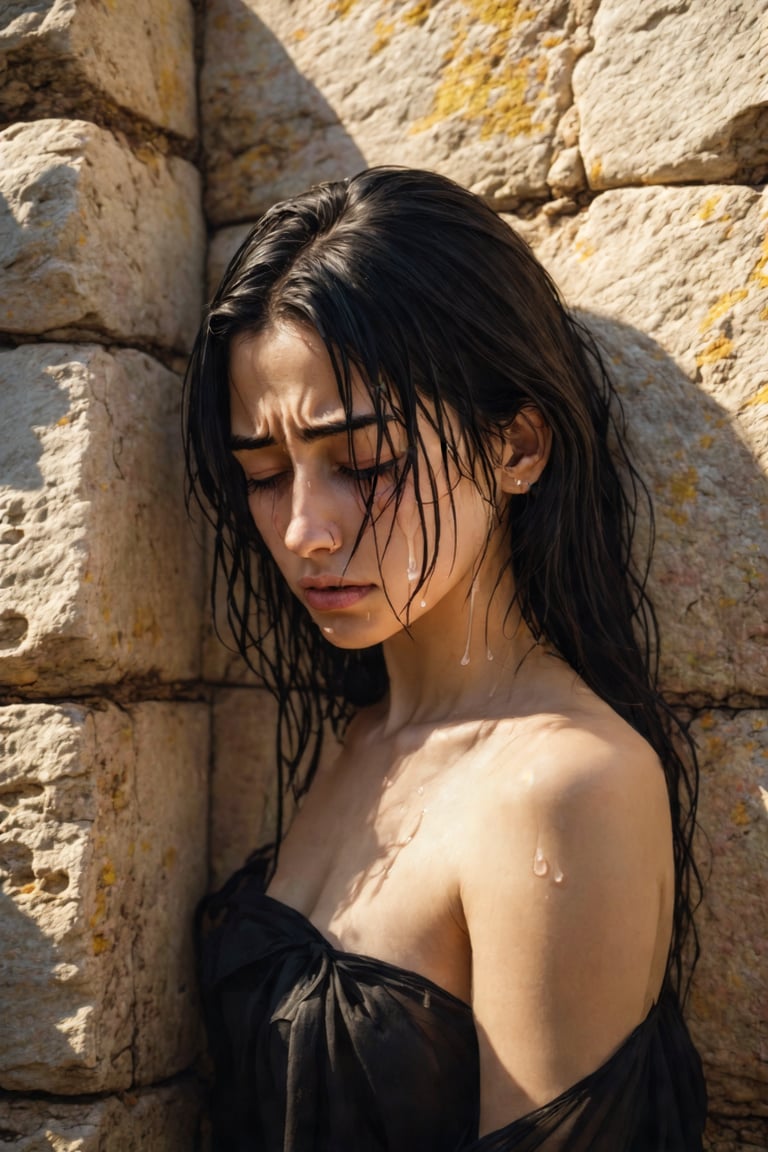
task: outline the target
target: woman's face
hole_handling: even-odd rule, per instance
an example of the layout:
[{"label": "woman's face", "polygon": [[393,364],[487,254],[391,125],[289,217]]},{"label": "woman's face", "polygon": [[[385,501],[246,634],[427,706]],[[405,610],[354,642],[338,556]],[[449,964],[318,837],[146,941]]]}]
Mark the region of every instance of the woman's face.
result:
[{"label": "woman's face", "polygon": [[[405,431],[392,414],[387,424],[391,445],[384,441],[377,453],[378,424],[367,389],[353,371],[352,454],[349,448],[349,426],[330,359],[315,330],[287,321],[235,340],[230,359],[232,449],[247,479],[250,510],[256,527],[293,592],[331,642],[345,648],[365,647],[381,642],[424,617],[449,598],[464,603],[488,536],[493,510],[474,482],[453,466],[447,475],[437,432],[420,416],[424,457],[420,471],[430,559],[434,548],[434,500],[426,480],[428,462],[436,480],[441,537],[434,572],[421,587],[418,582],[425,553],[412,474],[408,478],[398,506],[394,498],[395,482],[408,446]],[[365,516],[365,499],[360,489],[377,477],[372,515],[357,549],[353,548]],[[456,519],[451,510],[451,488]]]}]

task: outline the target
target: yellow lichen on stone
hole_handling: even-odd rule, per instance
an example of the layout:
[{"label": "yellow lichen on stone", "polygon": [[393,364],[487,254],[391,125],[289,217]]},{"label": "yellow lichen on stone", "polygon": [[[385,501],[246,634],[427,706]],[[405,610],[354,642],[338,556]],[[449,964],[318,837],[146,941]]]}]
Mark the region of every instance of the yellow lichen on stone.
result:
[{"label": "yellow lichen on stone", "polygon": [[355,0],[331,0],[326,9],[332,14],[343,18],[347,17],[357,1]]},{"label": "yellow lichen on stone", "polygon": [[720,335],[708,344],[706,348],[696,355],[696,364],[699,367],[716,363],[732,355],[733,351],[733,341],[724,335]]},{"label": "yellow lichen on stone", "polygon": [[715,194],[708,197],[697,213],[698,217],[705,222],[710,220],[713,216],[717,206],[721,198],[721,194]]},{"label": "yellow lichen on stone", "polygon": [[588,241],[577,239],[574,243],[574,247],[580,260],[583,261],[594,255],[597,249]]},{"label": "yellow lichen on stone", "polygon": [[744,801],[739,801],[734,807],[731,812],[731,821],[738,826],[744,826],[750,824],[750,819]]},{"label": "yellow lichen on stone", "polygon": [[602,176],[603,167],[601,159],[596,159],[590,167],[588,178],[591,186],[598,184]]},{"label": "yellow lichen on stone", "polygon": [[99,955],[109,950],[110,946],[108,939],[104,936],[99,934],[94,934],[92,940],[94,955]]},{"label": "yellow lichen on stone", "polygon": [[292,39],[297,42],[303,41],[307,35],[307,30],[302,27],[295,29],[291,35]]},{"label": "yellow lichen on stone", "polygon": [[761,254],[752,270],[750,274],[750,282],[754,282],[761,288],[768,288],[768,234],[766,234],[761,247]]},{"label": "yellow lichen on stone", "polygon": [[697,484],[699,479],[697,470],[691,466],[681,473],[669,479],[669,491],[676,505],[697,500]]},{"label": "yellow lichen on stone", "polygon": [[370,50],[372,54],[376,54],[387,46],[393,35],[395,30],[395,24],[380,19],[376,23],[375,27],[376,39],[373,43]]},{"label": "yellow lichen on stone", "polygon": [[743,407],[747,408],[748,407],[757,406],[763,404],[768,404],[768,385],[764,385],[748,400],[744,403]]},{"label": "yellow lichen on stone", "polygon": [[726,292],[709,310],[699,327],[700,332],[705,332],[719,319],[723,316],[737,303],[747,297],[748,293],[748,289],[740,289],[730,292]]},{"label": "yellow lichen on stone", "polygon": [[[534,66],[528,56],[509,60],[509,41],[515,27],[536,14],[528,10],[521,10],[516,1],[463,0],[471,15],[458,21],[451,46],[444,56],[445,70],[434,97],[433,112],[412,124],[411,133],[417,134],[452,116],[479,123],[481,140],[498,135],[513,136],[530,134],[534,127],[534,108],[528,97],[532,81],[538,77],[541,85],[549,70],[545,60]],[[494,29],[490,43],[477,48],[469,44],[470,35],[480,24]]]},{"label": "yellow lichen on stone", "polygon": [[414,6],[403,13],[401,18],[405,24],[419,26],[423,24],[428,17],[430,11],[434,5],[435,0],[420,0]]},{"label": "yellow lichen on stone", "polygon": [[100,878],[102,886],[110,886],[114,884],[116,880],[116,873],[112,862],[108,860],[102,869]]}]

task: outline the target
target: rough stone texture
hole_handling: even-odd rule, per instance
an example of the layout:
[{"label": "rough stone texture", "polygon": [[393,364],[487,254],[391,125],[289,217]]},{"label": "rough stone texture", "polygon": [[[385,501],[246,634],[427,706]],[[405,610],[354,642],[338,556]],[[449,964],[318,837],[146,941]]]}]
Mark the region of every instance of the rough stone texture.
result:
[{"label": "rough stone texture", "polygon": [[721,1117],[710,1113],[704,1136],[704,1152],[764,1152],[768,1146],[768,1132],[765,1118]]},{"label": "rough stone texture", "polygon": [[768,57],[765,39],[765,5],[751,0],[643,0],[601,0],[592,27],[595,48],[578,62],[572,79],[581,121],[581,146],[591,187],[604,188],[625,184],[722,180],[739,174],[747,182],[765,177],[768,163]]},{"label": "rough stone texture", "polygon": [[[276,801],[275,743],[277,720],[277,707],[273,697],[264,690],[246,687],[220,689],[215,693],[212,726],[211,826],[211,877],[214,888],[221,885],[255,849],[273,841],[275,836]],[[328,727],[321,757],[321,767],[330,763],[338,755],[339,746]],[[292,801],[286,800],[283,829],[288,828],[296,810]]]},{"label": "rough stone texture", "polygon": [[80,685],[95,685],[132,676],[161,676],[168,679],[194,678],[198,671],[202,553],[185,515],[178,413],[180,386],[178,378],[141,352],[53,344],[0,351],[0,392],[6,424],[14,429],[0,446],[0,684],[63,694]]},{"label": "rough stone texture", "polygon": [[768,1039],[765,1008],[768,1001],[768,908],[765,903],[763,878],[768,874],[768,711],[745,711],[732,714],[715,711],[699,714],[691,728],[699,749],[702,770],[699,818],[704,835],[699,838],[699,859],[711,863],[711,874],[705,883],[705,900],[698,916],[702,953],[688,1007],[689,1022],[707,1072],[711,1111],[726,1130],[717,1135],[717,1123],[713,1126],[714,1148],[725,1150],[742,1122],[757,1135],[762,1117],[762,1147],[768,1147]]},{"label": "rough stone texture", "polygon": [[191,931],[193,909],[206,884],[207,708],[199,704],[145,703],[123,711],[110,703],[92,708],[69,705],[11,705],[0,710],[0,896],[3,945],[0,961],[3,1043],[0,1049],[0,1088],[34,1090],[69,1094],[118,1089],[167,1077],[188,1066],[197,1049],[198,1037]]},{"label": "rough stone texture", "polygon": [[68,338],[75,334],[105,336],[135,344],[159,345],[182,351],[190,347],[199,322],[205,237],[200,205],[200,180],[197,171],[186,162],[145,147],[139,156],[110,133],[84,121],[45,120],[13,126],[0,132],[0,310],[0,329],[10,332]]},{"label": "rough stone texture", "polygon": [[219,887],[254,849],[273,840],[275,832],[275,736],[277,720],[277,705],[267,691],[250,688],[231,688],[216,691],[212,719],[211,836],[211,878],[214,887]]},{"label": "rough stone texture", "polygon": [[87,1102],[70,1103],[48,1100],[26,1100],[0,1096],[0,1141],[8,1152],[190,1152],[197,1147],[201,1093],[197,1085],[180,1082],[174,1086]]},{"label": "rough stone texture", "polygon": [[582,27],[593,2],[572,3],[556,0],[526,6],[516,0],[415,0],[407,5],[393,0],[343,0],[321,5],[305,0],[288,5],[278,0],[214,0],[208,6],[201,88],[209,215],[216,224],[252,218],[273,202],[320,180],[344,177],[370,164],[395,163],[427,167],[446,172],[505,208],[521,197],[548,195],[547,174],[558,146],[557,124],[571,102],[571,76],[574,60],[590,43]]},{"label": "rough stone texture", "polygon": [[98,4],[81,0],[6,0],[0,15],[0,117],[8,121],[71,113],[82,116],[86,109],[99,108],[106,101],[186,138],[196,136],[194,45],[194,10],[189,0],[137,0]]},{"label": "rough stone texture", "polygon": [[213,295],[221,280],[229,262],[246,238],[251,228],[251,224],[243,224],[224,228],[215,232],[211,238],[208,251],[207,266],[207,282],[209,298]]},{"label": "rough stone texture", "polygon": [[608,363],[623,394],[637,460],[654,496],[657,515],[657,548],[651,588],[659,611],[663,641],[662,679],[666,690],[717,699],[768,693],[768,481],[768,240],[766,233],[767,194],[741,187],[627,189],[604,193],[577,217],[519,222],[570,303],[581,312],[607,349]]}]

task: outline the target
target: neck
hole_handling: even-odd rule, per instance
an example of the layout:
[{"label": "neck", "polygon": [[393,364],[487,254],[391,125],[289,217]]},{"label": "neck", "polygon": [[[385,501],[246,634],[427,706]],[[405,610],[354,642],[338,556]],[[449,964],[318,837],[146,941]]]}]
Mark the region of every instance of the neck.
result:
[{"label": "neck", "polygon": [[[468,575],[430,611],[419,617],[408,631],[401,631],[383,644],[390,684],[386,728],[391,733],[411,724],[494,716],[500,707],[508,709],[518,681],[517,671],[537,649],[536,642],[514,603],[514,582],[507,570],[499,582],[495,565],[486,562],[476,576]],[[416,604],[423,593],[417,591]]]}]

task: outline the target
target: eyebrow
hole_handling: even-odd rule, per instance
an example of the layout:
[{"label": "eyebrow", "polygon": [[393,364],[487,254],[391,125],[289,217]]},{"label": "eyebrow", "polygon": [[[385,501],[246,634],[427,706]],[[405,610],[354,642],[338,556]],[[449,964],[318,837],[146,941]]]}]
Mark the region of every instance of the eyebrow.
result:
[{"label": "eyebrow", "polygon": [[[299,432],[300,439],[307,443],[344,433],[349,434],[379,423],[379,417],[374,413],[355,416],[348,419],[337,420],[304,427]],[[242,436],[233,434],[229,441],[231,451],[252,451],[274,446],[278,443],[273,436]],[[386,421],[396,421],[395,415],[386,415],[382,417]]]}]

